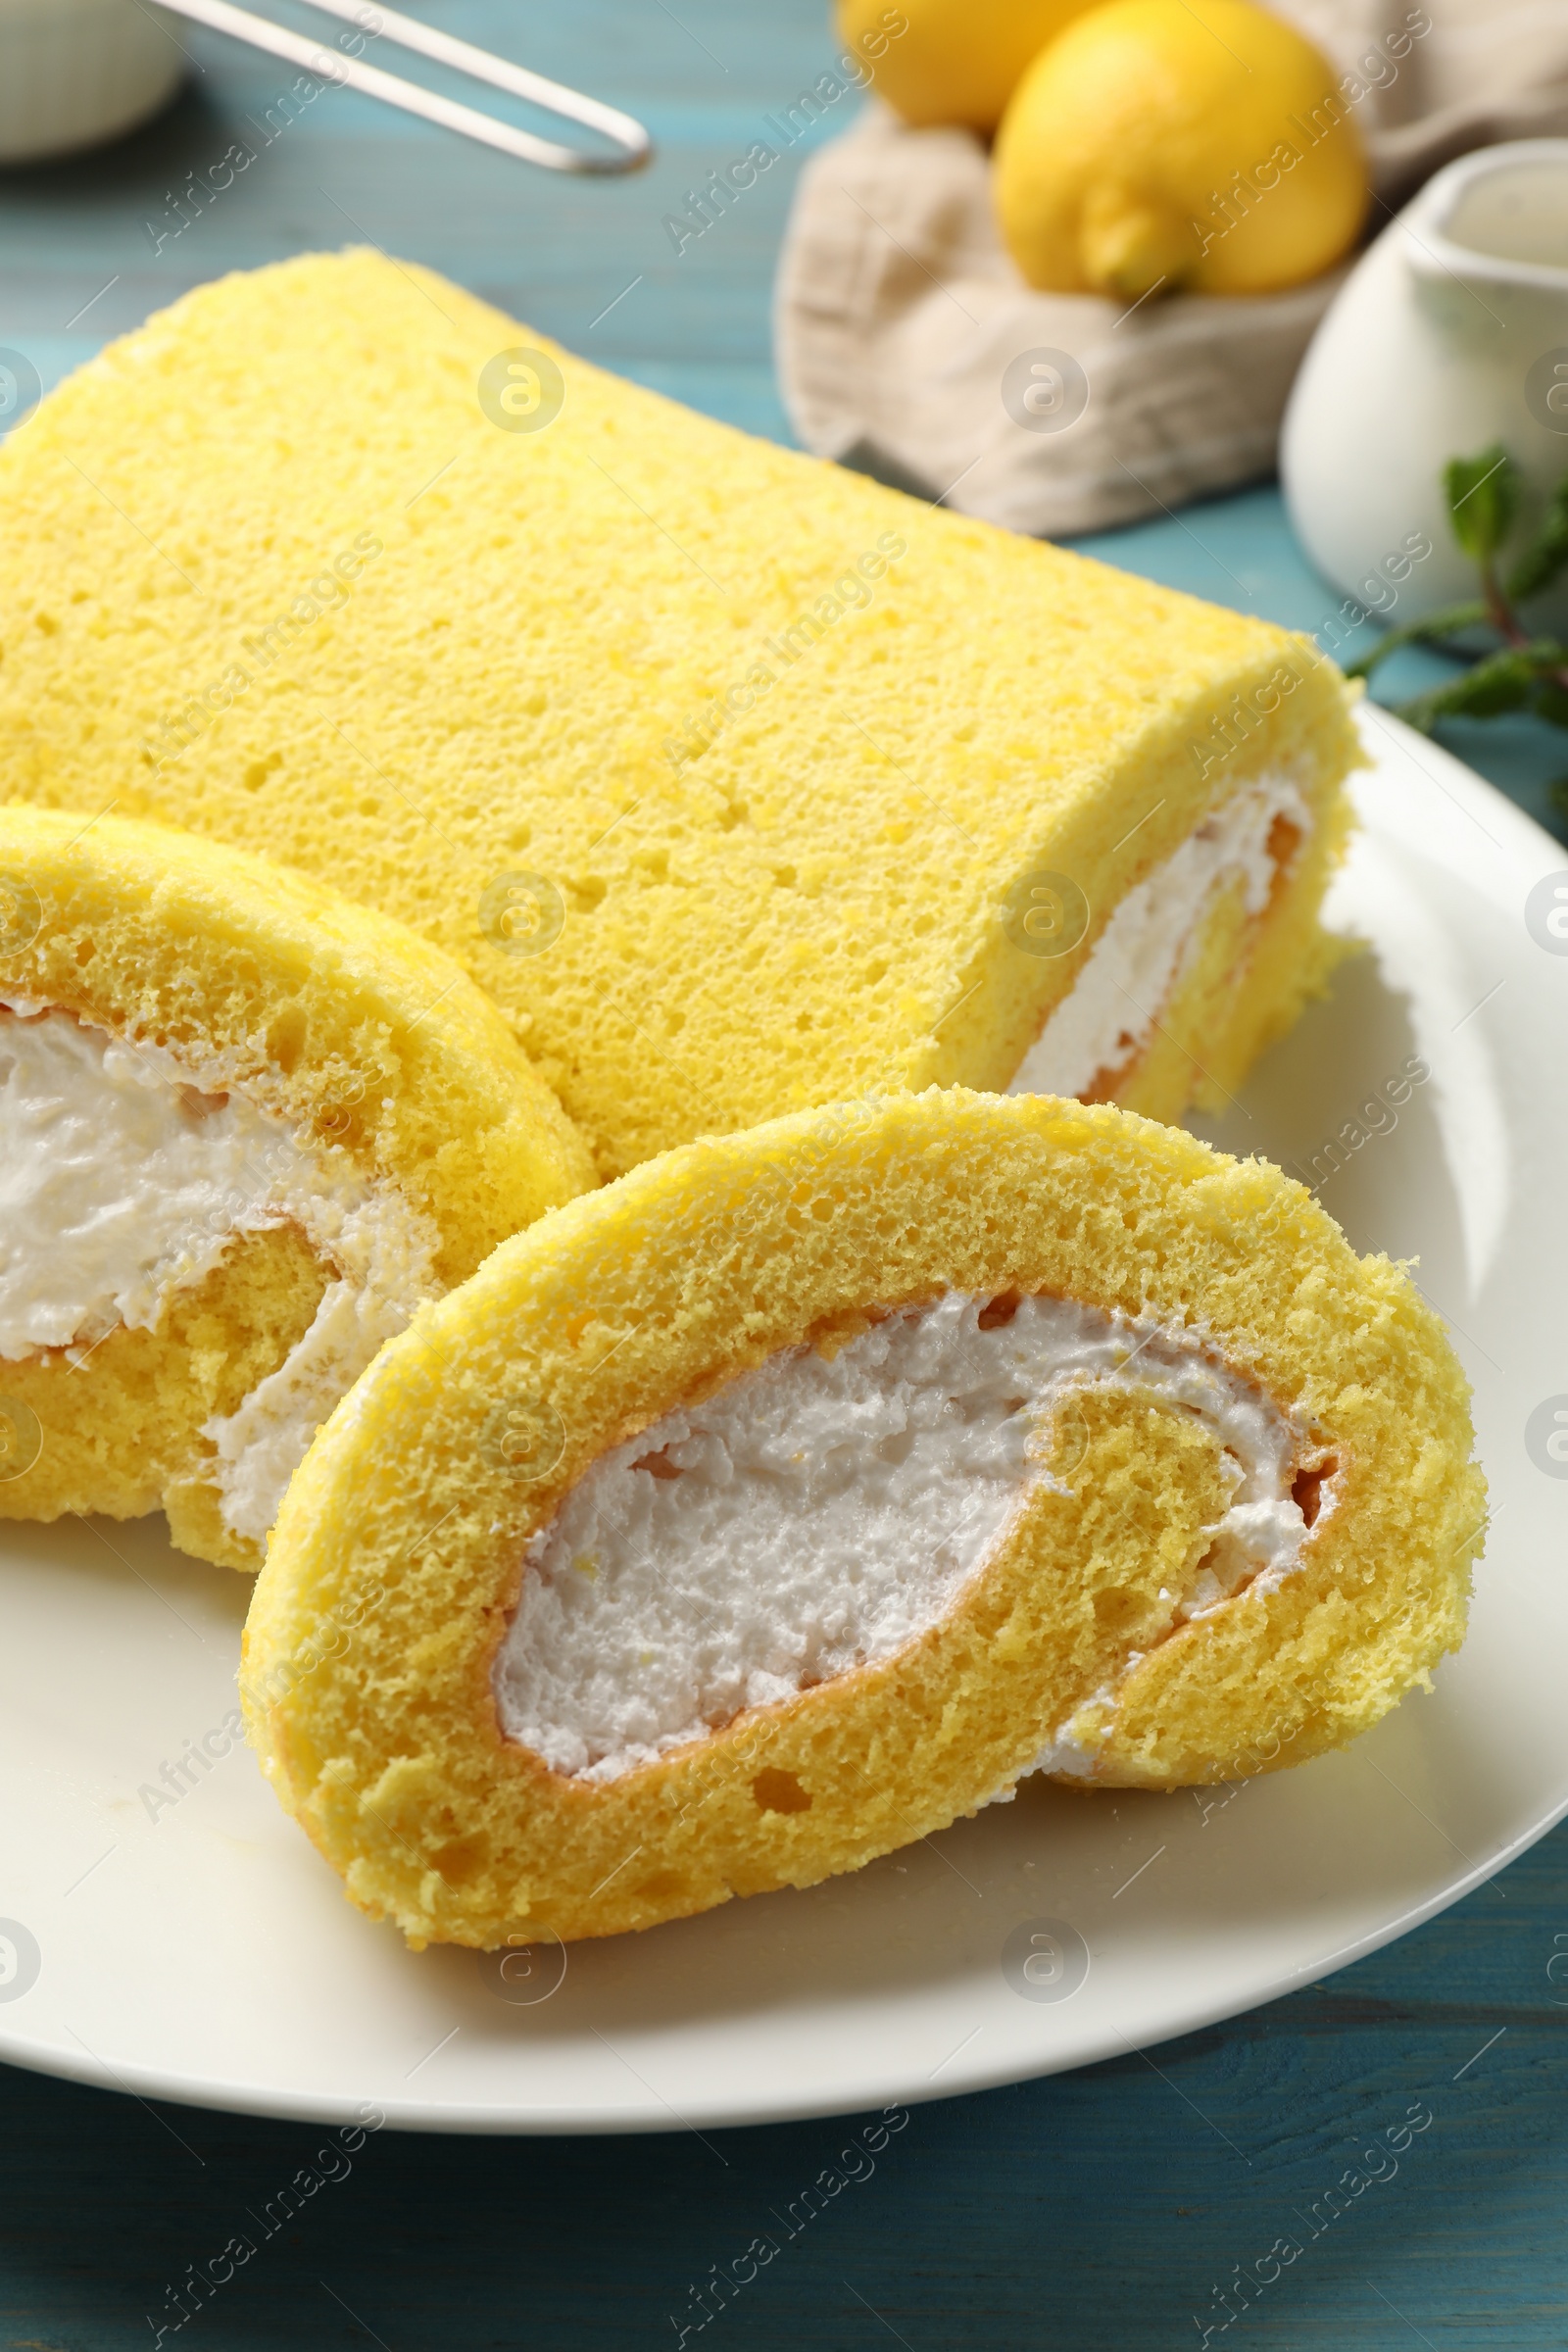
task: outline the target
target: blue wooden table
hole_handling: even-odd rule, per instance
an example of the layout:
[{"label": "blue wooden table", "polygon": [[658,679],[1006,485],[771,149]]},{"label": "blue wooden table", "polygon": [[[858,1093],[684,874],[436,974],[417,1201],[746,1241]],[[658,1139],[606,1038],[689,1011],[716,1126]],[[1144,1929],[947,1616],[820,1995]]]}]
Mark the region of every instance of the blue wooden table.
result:
[{"label": "blue wooden table", "polygon": [[[831,2122],[655,2140],[468,2141],[380,2134],[172,2342],[227,2347],[537,2348],[706,2344],[1129,2352],[1212,2342],[1343,2352],[1408,2346],[1568,2347],[1568,1826],[1460,1906],[1368,1962],[1230,2025],[1075,2076],[917,2109],[879,2157],[841,2159],[856,2126]],[[422,0],[425,16],[643,115],[661,143],[654,170],[622,183],[556,181],[328,90],[268,136],[292,73],[193,33],[188,92],[162,121],[110,154],[0,178],[0,344],[24,351],[47,383],[193,282],[301,249],[365,239],[432,264],[588,355],[754,430],[788,437],[768,356],[771,270],[799,148],[709,231],[677,252],[662,218],[821,71],[830,54],[823,0]],[[167,2292],[316,2158],[319,2132],[84,2090],[0,2068],[0,2352],[130,2352],[172,2316]],[[1198,592],[1311,629],[1338,604],[1295,550],[1275,493],[1266,486],[1099,541],[1096,552]],[[1548,819],[1547,782],[1568,763],[1568,739],[1515,725],[1454,734],[1451,746]],[[705,2328],[692,2291],[826,2174],[844,2185]],[[1379,2180],[1331,2223],[1325,2197],[1367,2140],[1410,2112],[1429,2118]],[[217,195],[208,174],[237,140],[256,161]],[[1427,673],[1411,656],[1389,683],[1409,693]],[[1225,2297],[1242,2265],[1272,2282]]]}]

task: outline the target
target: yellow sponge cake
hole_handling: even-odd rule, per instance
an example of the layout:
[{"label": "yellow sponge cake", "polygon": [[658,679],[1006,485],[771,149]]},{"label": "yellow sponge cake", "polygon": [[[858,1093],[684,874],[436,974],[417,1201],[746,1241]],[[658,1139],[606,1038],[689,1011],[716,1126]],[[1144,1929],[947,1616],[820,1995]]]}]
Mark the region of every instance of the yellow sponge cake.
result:
[{"label": "yellow sponge cake", "polygon": [[1484,1505],[1463,1377],[1437,1320],[1397,1267],[1357,1256],[1301,1186],[1116,1108],[948,1089],[828,1108],[665,1154],[521,1234],[387,1348],[320,1433],[290,1489],[251,1608],[241,1685],[252,1735],[278,1793],[369,1914],[394,1919],[414,1943],[609,1935],[852,1868],[1007,1794],[1033,1769],[1084,1784],[1165,1788],[1312,1757],[1367,1729],[1459,1642]]},{"label": "yellow sponge cake", "polygon": [[67,380],[0,456],[0,794],[94,816],[108,804],[279,858],[423,932],[491,994],[612,1174],[675,1144],[872,1088],[1014,1087],[1114,1100],[1162,1118],[1234,1090],[1257,1047],[1288,1024],[1326,965],[1315,911],[1346,828],[1340,783],[1357,755],[1343,679],[1308,642],[747,437],[595,369],[424,270],[356,252],[295,260],[199,289]]},{"label": "yellow sponge cake", "polygon": [[0,808],[0,1518],[50,1519],[70,1510],[126,1517],[165,1507],[176,1543],[202,1557],[255,1569],[283,1491],[314,1431],[385,1339],[402,1330],[416,1306],[468,1276],[499,1241],[594,1181],[586,1149],[486,998],[427,944],[314,882],[162,826]]}]

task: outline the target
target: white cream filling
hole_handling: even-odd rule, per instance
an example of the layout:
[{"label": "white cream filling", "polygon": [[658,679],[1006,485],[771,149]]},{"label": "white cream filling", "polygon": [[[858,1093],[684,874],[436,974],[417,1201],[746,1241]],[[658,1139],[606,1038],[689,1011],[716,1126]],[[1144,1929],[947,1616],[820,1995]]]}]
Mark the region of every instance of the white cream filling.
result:
[{"label": "white cream filling", "polygon": [[231,1416],[209,1423],[224,1522],[238,1537],[266,1538],[288,1481],[320,1422],[386,1340],[404,1327],[420,1299],[432,1294],[436,1233],[390,1185],[367,1183],[343,1152],[295,1136],[281,1118],[260,1108],[214,1068],[201,1072],[161,1049],[122,1042],[59,1010],[0,1000],[0,1359],[21,1360],[50,1348],[66,1348],[76,1362],[115,1327],[154,1329],[172,1294],[203,1279],[236,1234],[293,1222],[333,1271],[311,1329]]},{"label": "white cream filling", "polygon": [[995,1549],[1044,1470],[1051,1422],[1090,1384],[1134,1390],[1197,1414],[1218,1442],[1233,1493],[1190,1591],[1170,1598],[1172,1628],[1249,1585],[1266,1590],[1298,1563],[1307,1529],[1291,1485],[1309,1441],[1257,1387],[1235,1372],[1195,1334],[1055,1298],[1023,1298],[1009,1320],[981,1327],[986,1300],[956,1294],[891,1313],[830,1358],[798,1347],[738,1377],[704,1404],[677,1410],[593,1463],[527,1546],[521,1595],[491,1676],[502,1731],[561,1773],[604,1784],[755,1708],[891,1655],[944,1618]]},{"label": "white cream filling", "polygon": [[337,1214],[337,1202],[289,1188],[280,1201],[278,1216],[298,1223],[335,1271],[310,1327],[278,1367],[246,1396],[234,1414],[206,1423],[203,1433],[218,1448],[216,1475],[225,1524],[238,1536],[263,1543],[275,1521],[288,1483],[320,1426],[388,1341],[406,1328],[418,1304],[441,1292],[433,1272],[438,1236],[390,1184],[366,1186],[361,1201]]},{"label": "white cream filling", "polygon": [[1066,998],[1052,1013],[1006,1090],[1011,1093],[1086,1094],[1105,1072],[1118,1072],[1144,1050],[1163,1007],[1181,981],[1201,941],[1206,918],[1217,896],[1240,882],[1248,915],[1261,915],[1280,868],[1268,846],[1276,820],[1285,817],[1304,840],[1312,826],[1311,812],[1295,782],[1277,773],[1237,794],[1203,820],[1169,858],[1117,903]]}]

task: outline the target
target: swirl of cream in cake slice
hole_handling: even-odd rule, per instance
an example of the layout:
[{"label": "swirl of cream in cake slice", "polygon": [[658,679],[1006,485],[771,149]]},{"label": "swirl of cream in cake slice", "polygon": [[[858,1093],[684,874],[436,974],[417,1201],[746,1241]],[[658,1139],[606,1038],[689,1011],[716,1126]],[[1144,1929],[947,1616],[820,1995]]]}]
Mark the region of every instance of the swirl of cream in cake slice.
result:
[{"label": "swirl of cream in cake slice", "polygon": [[[1106,1385],[1191,1411],[1214,1437],[1230,1496],[1222,1518],[1204,1531],[1188,1590],[1166,1593],[1168,1633],[1248,1586],[1266,1591],[1296,1567],[1320,1505],[1312,1439],[1198,1335],[1067,1298],[1038,1295],[1001,1301],[952,1294],[890,1313],[829,1356],[800,1346],[739,1375],[705,1402],[676,1410],[592,1463],[527,1546],[521,1595],[491,1671],[502,1732],[562,1773],[592,1784],[612,1781],[736,1717],[892,1655],[944,1619],[1004,1540],[1033,1487],[1054,1482],[1040,1457],[1051,1423],[1076,1392]],[[1094,1759],[1061,1729],[1039,1768],[1087,1773]]]},{"label": "swirl of cream in cake slice", "polygon": [[284,1119],[257,1104],[227,1071],[114,1036],[57,1007],[0,999],[0,1359],[16,1361],[57,1348],[75,1361],[118,1327],[154,1330],[171,1297],[205,1278],[237,1235],[290,1223],[300,1229],[332,1274],[311,1325],[283,1361],[227,1417],[207,1424],[224,1522],[237,1537],[265,1540],[290,1477],[319,1425],[385,1340],[405,1328],[419,1300],[434,1295],[435,1229],[389,1183],[366,1180],[343,1152],[297,1135]]},{"label": "swirl of cream in cake slice", "polygon": [[1005,1091],[1105,1099],[1146,1049],[1159,1019],[1200,949],[1207,919],[1219,896],[1240,882],[1246,914],[1255,921],[1264,915],[1279,879],[1289,870],[1312,829],[1313,815],[1296,781],[1274,773],[1246,788],[1202,819],[1175,852],[1117,902],[1065,999],[1054,1007]]}]

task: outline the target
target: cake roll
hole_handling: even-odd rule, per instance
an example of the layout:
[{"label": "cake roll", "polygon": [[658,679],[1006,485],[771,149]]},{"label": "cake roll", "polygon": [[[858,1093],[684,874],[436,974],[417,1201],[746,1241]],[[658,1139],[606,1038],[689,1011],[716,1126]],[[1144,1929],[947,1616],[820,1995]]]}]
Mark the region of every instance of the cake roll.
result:
[{"label": "cake roll", "polygon": [[1344,680],[1308,640],[911,498],[856,473],[746,436],[598,369],[426,270],[362,251],[298,259],[200,288],[70,377],[0,455],[0,794],[92,815],[108,803],[282,859],[424,933],[489,993],[612,1176],[667,1148],[867,1091],[956,1084],[1107,1099],[1161,1118],[1222,1101],[1323,979],[1331,952],[1316,913],[1347,830],[1343,779],[1358,756]]},{"label": "cake roll", "polygon": [[1438,1321],[1399,1267],[1356,1254],[1305,1189],[1111,1105],[937,1089],[805,1113],[663,1154],[517,1237],[388,1348],[319,1434],[290,1489],[249,1614],[241,1685],[251,1735],[274,1788],[368,1915],[395,1921],[413,1944],[604,1936],[850,1870],[1011,1793],[1036,1771],[1084,1788],[1176,1788],[1302,1762],[1366,1731],[1460,1641],[1484,1508],[1463,1376]]},{"label": "cake roll", "polygon": [[0,808],[0,1518],[49,1520],[71,1511],[125,1518],[164,1508],[175,1544],[200,1557],[254,1571],[289,1478],[320,1423],[380,1347],[426,1301],[468,1277],[497,1243],[594,1182],[590,1154],[491,1003],[427,943],[316,883],[236,852],[142,821]]}]

